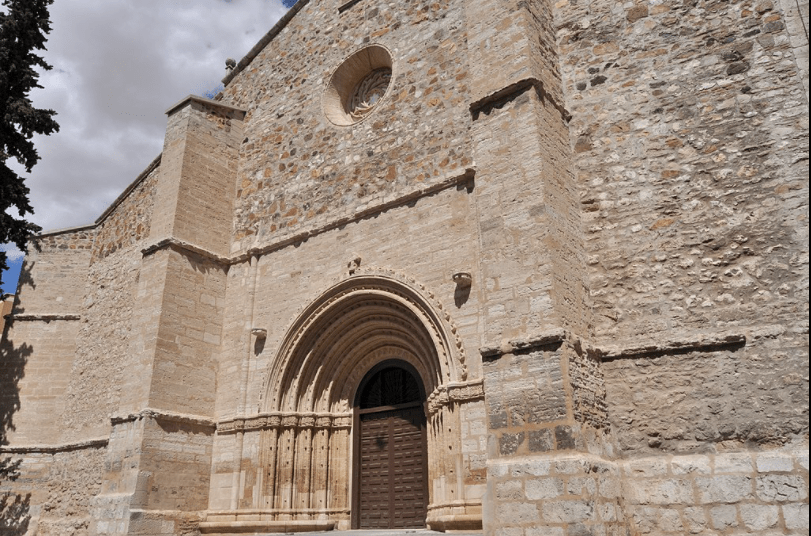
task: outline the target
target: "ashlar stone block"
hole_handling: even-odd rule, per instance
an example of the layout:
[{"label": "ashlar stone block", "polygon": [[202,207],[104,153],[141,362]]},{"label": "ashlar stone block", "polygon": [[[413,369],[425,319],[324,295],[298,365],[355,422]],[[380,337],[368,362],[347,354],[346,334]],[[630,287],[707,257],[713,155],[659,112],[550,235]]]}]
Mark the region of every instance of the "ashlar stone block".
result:
[{"label": "ashlar stone block", "polygon": [[721,503],[734,504],[753,497],[753,480],[751,476],[735,475],[725,475],[727,476],[704,477],[696,479],[696,485],[699,496],[699,503],[704,504]]}]

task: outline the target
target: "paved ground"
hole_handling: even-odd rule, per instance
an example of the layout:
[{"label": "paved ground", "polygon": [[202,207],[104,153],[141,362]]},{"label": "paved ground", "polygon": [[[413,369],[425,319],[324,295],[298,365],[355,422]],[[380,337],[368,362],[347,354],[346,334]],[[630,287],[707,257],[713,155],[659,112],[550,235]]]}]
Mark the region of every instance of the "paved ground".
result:
[{"label": "paved ground", "polygon": [[[295,536],[447,536],[442,532],[433,532],[429,530],[424,530],[411,529],[407,530],[353,530],[342,532],[337,531],[327,532],[297,532]],[[482,532],[470,532],[466,533],[454,532],[452,536],[482,536]],[[269,534],[266,536],[275,536]],[[289,532],[285,534],[293,534]]]}]

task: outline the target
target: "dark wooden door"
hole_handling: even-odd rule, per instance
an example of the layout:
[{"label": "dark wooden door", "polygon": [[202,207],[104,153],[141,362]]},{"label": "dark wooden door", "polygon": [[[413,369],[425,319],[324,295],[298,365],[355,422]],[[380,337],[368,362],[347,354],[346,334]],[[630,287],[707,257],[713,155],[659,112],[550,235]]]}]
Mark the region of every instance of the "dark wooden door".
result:
[{"label": "dark wooden door", "polygon": [[360,416],[360,529],[404,529],[425,527],[427,515],[427,492],[425,418],[422,405],[409,408],[367,413]]}]

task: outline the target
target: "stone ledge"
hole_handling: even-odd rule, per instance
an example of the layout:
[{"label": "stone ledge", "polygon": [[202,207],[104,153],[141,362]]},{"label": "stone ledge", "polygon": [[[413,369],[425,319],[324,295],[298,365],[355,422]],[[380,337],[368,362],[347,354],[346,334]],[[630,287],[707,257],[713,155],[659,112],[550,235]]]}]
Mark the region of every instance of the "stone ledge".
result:
[{"label": "stone ledge", "polygon": [[503,344],[497,346],[493,345],[484,346],[479,350],[483,358],[488,359],[495,359],[504,355],[519,352],[527,352],[537,348],[559,344],[566,340],[569,336],[568,332],[561,328],[553,328],[546,332],[535,334],[522,339],[515,339]]},{"label": "stone ledge", "polygon": [[[97,228],[97,224],[89,224],[67,228],[57,229],[42,232],[32,237],[32,240],[35,241],[40,238],[56,236],[63,234],[68,234],[77,232],[88,231],[92,231]],[[66,252],[74,252],[74,250],[66,250]]]},{"label": "stone ledge", "polygon": [[736,331],[713,333],[694,333],[681,339],[659,340],[644,340],[624,345],[590,344],[573,335],[561,328],[551,328],[546,332],[533,335],[520,339],[515,339],[499,345],[491,344],[482,347],[478,350],[485,360],[495,360],[507,354],[522,353],[536,349],[561,343],[568,340],[581,347],[587,352],[607,361],[622,359],[629,359],[695,351],[709,352],[726,348],[738,348],[755,341],[779,338],[789,330],[784,325],[767,325],[740,329]]},{"label": "stone ledge", "polygon": [[483,521],[481,515],[446,515],[433,518],[429,517],[427,523],[429,530],[444,532],[449,531],[457,532],[462,531],[471,531],[475,532],[483,530]]},{"label": "stone ledge", "polygon": [[302,232],[263,247],[249,249],[247,253],[231,259],[231,264],[248,261],[252,256],[260,256],[280,250],[295,244],[303,242],[310,238],[344,226],[348,224],[357,222],[389,210],[437,193],[450,188],[468,183],[474,180],[476,173],[476,167],[467,167],[463,172],[452,172],[441,177],[438,182],[425,187],[416,189],[408,193],[372,206],[358,209],[354,214],[333,220],[311,230]]},{"label": "stone ledge", "polygon": [[541,81],[533,77],[529,77],[518,81],[503,88],[487,95],[475,101],[469,105],[469,109],[474,118],[474,120],[478,118],[478,114],[489,107],[505,101],[511,100],[529,90],[534,88],[541,98],[547,100],[556,108],[567,123],[571,120],[572,116],[565,108],[564,106],[554,100],[545,89]]},{"label": "stone ledge", "polygon": [[260,532],[281,532],[285,533],[294,532],[314,532],[331,531],[335,529],[336,525],[336,521],[311,521],[239,521],[213,522],[207,521],[200,524],[199,529],[202,534],[219,534],[223,535],[234,534],[248,534]]},{"label": "stone ledge", "polygon": [[81,320],[81,315],[75,314],[9,314],[4,317],[9,321],[40,321],[44,322],[59,321],[77,321]]},{"label": "stone ledge", "polygon": [[231,264],[231,259],[221,256],[198,246],[173,238],[167,238],[143,249],[141,254],[145,257],[163,249],[173,249],[182,253],[192,253],[201,256],[218,264],[227,266]]},{"label": "stone ledge", "polygon": [[338,9],[339,13],[342,13],[350,9],[361,1],[362,0],[349,0],[341,5]]},{"label": "stone ledge", "polygon": [[170,115],[179,109],[185,106],[189,103],[198,103],[225,111],[240,114],[244,117],[247,112],[243,109],[199,96],[195,95],[189,95],[166,110],[166,115]]},{"label": "stone ledge", "polygon": [[173,422],[183,424],[201,426],[212,429],[216,428],[216,424],[212,419],[205,417],[187,414],[182,414],[147,408],[139,412],[116,416],[111,417],[111,423],[113,426],[137,421],[146,418],[150,418],[156,421]]},{"label": "stone ledge", "polygon": [[106,447],[109,442],[109,438],[99,438],[70,443],[51,445],[34,445],[12,446],[4,446],[0,447],[0,453],[7,454],[53,454],[93,448],[99,448]]},{"label": "stone ledge", "polygon": [[680,340],[652,341],[647,341],[638,345],[625,347],[611,346],[599,349],[597,353],[605,360],[625,359],[677,352],[702,351],[709,351],[720,348],[745,345],[747,341],[746,335],[738,333],[704,334],[700,333]]}]

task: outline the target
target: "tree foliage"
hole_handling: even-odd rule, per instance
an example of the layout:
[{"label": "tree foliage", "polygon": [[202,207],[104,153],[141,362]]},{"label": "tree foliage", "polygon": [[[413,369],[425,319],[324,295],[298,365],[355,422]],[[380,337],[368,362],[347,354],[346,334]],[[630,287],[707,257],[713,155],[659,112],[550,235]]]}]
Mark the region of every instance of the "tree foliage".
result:
[{"label": "tree foliage", "polygon": [[[0,12],[0,244],[13,243],[24,252],[28,241],[41,228],[25,220],[26,214],[34,214],[28,198],[29,191],[21,177],[8,167],[8,160],[14,158],[29,173],[40,158],[32,140],[34,134],[48,135],[58,131],[59,127],[53,117],[57,113],[52,110],[35,109],[28,95],[33,88],[42,88],[38,83],[39,75],[36,68],[50,71],[51,67],[36,51],[45,50],[46,36],[51,31],[49,9],[54,0],[2,0],[5,12]],[[0,284],[3,270],[7,269],[5,252],[0,251]]]}]

